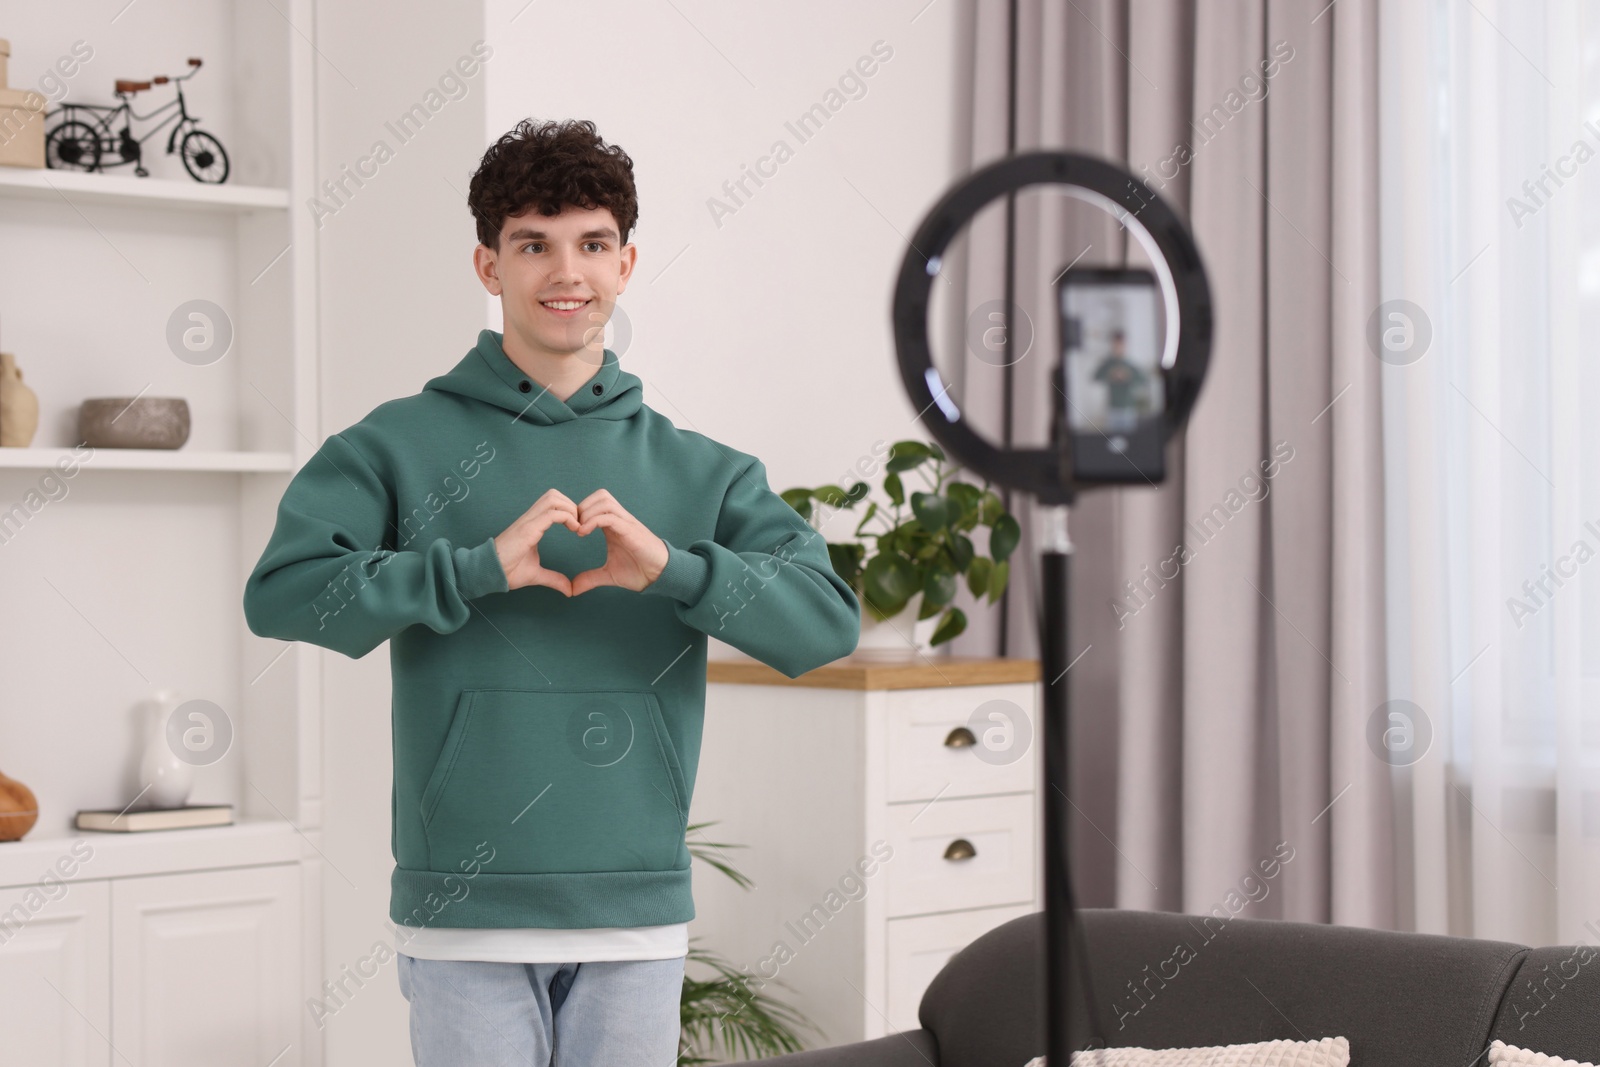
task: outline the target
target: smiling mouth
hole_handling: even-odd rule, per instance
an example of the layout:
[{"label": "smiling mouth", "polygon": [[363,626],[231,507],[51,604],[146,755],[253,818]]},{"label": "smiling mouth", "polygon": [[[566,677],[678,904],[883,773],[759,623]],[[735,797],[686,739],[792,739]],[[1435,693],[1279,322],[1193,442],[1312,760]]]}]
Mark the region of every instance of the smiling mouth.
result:
[{"label": "smiling mouth", "polygon": [[574,315],[592,302],[592,298],[583,300],[567,300],[541,301],[541,306],[560,316],[567,317]]}]

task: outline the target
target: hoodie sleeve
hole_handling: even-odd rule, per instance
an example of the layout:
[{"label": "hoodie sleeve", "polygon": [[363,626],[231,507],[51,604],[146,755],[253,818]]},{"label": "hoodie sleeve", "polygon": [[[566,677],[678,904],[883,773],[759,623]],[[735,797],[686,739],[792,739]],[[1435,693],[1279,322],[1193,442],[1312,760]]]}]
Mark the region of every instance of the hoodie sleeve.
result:
[{"label": "hoodie sleeve", "polygon": [[259,636],[312,643],[358,659],[408,626],[421,623],[440,633],[454,632],[470,619],[469,601],[487,593],[507,591],[508,583],[491,537],[474,546],[458,547],[441,537],[414,551],[389,549],[396,505],[389,487],[346,439],[335,433],[292,479],[279,504],[274,532],[244,588],[243,611],[250,630]]},{"label": "hoodie sleeve", "polygon": [[714,540],[700,538],[683,547],[668,542],[668,560],[659,577],[641,592],[673,598],[680,620],[757,658],[791,678],[854,652],[859,638],[860,606],[852,588],[834,571],[823,535],[812,528],[784,499],[769,488],[763,463],[753,459],[735,476],[722,502]]}]

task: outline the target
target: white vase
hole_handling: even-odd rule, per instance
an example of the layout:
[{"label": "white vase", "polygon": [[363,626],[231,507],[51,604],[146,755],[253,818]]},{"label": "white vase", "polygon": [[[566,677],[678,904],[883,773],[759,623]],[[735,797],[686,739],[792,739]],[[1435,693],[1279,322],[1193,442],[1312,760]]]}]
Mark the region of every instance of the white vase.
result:
[{"label": "white vase", "polygon": [[138,785],[142,792],[135,803],[135,808],[174,808],[185,806],[193,786],[194,766],[179,757],[170,743],[167,734],[168,720],[181,701],[177,692],[171,689],[160,689],[144,705],[144,733]]},{"label": "white vase", "polygon": [[922,595],[919,591],[899,613],[879,621],[863,604],[859,642],[851,658],[858,660],[892,662],[918,659],[934,654],[930,641],[937,627],[941,613],[919,621],[916,617],[922,603]]}]

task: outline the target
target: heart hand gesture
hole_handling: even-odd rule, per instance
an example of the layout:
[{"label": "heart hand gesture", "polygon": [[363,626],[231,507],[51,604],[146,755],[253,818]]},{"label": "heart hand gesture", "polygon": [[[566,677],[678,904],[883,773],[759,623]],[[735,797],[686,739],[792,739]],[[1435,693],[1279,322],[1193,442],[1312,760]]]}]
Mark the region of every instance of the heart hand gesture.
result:
[{"label": "heart hand gesture", "polygon": [[[510,589],[544,585],[570,597],[604,585],[640,591],[657,579],[668,559],[666,543],[620,505],[608,490],[599,489],[577,506],[564,494],[552,487],[494,541]],[[580,573],[570,580],[563,574],[541,566],[537,547],[544,533],[558,522],[582,537],[600,528],[606,544],[606,558],[602,566]]]}]

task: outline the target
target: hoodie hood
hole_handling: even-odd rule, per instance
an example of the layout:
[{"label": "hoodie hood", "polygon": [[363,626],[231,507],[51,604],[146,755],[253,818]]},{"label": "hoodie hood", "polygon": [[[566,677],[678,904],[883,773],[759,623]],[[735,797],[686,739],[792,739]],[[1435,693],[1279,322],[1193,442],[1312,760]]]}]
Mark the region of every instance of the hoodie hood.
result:
[{"label": "hoodie hood", "polygon": [[636,414],[642,405],[642,383],[638,377],[621,369],[618,354],[608,348],[603,350],[603,365],[564,402],[526,374],[503,352],[502,333],[483,328],[476,345],[451,370],[426,382],[423,389],[456,394],[491,404],[537,424],[553,425],[581,418],[624,420]]}]

